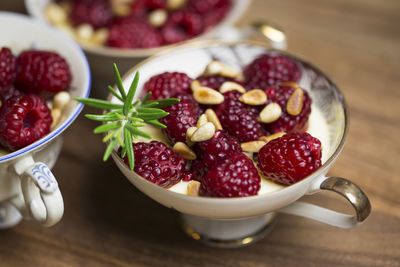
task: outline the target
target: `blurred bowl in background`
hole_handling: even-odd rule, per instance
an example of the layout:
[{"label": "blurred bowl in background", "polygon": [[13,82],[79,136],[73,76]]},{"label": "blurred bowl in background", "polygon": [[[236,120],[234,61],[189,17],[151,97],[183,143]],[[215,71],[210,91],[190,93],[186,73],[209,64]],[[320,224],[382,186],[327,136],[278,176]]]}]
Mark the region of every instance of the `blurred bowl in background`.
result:
[{"label": "blurred bowl in background", "polygon": [[[225,36],[230,27],[244,14],[251,2],[251,0],[232,0],[232,6],[228,14],[217,24],[210,29],[194,38],[181,43],[166,45],[159,47],[144,49],[121,49],[103,46],[94,46],[83,43],[77,40],[86,53],[91,66],[95,85],[105,86],[114,81],[113,80],[112,63],[117,63],[121,73],[123,73],[142,60],[167,48],[175,47],[177,44],[188,43],[202,39],[216,39]],[[30,15],[44,22],[49,23],[46,18],[45,13],[45,7],[52,1],[48,0],[25,0],[26,9]],[[103,91],[106,93],[107,89]]]}]

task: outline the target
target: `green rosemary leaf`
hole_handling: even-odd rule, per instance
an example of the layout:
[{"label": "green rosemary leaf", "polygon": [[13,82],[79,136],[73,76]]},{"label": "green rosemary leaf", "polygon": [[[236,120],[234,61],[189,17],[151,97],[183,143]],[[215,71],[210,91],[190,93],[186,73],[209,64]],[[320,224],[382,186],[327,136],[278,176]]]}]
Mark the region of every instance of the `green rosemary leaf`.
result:
[{"label": "green rosemary leaf", "polygon": [[146,125],[145,123],[131,123],[129,124],[135,127],[142,127]]},{"label": "green rosemary leaf", "polygon": [[107,142],[109,140],[115,135],[116,131],[115,129],[114,131],[110,131],[102,140],[103,143]]},{"label": "green rosemary leaf", "polygon": [[147,138],[152,138],[151,135],[145,132],[140,130],[133,126],[129,124],[126,124],[124,128],[124,129],[126,128],[134,135],[141,136]]},{"label": "green rosemary leaf", "polygon": [[147,102],[150,98],[152,94],[152,92],[150,92],[143,98],[142,103],[142,105],[147,103]]},{"label": "green rosemary leaf", "polygon": [[[165,107],[170,106],[179,102],[180,102],[180,100],[175,98],[169,98],[165,99],[161,99],[157,100],[158,104],[158,105],[154,107],[161,108]],[[152,101],[148,102],[148,103],[152,103],[150,102]]]},{"label": "green rosemary leaf", "polygon": [[127,97],[124,103],[124,107],[123,110],[125,115],[129,115],[128,114],[132,107],[132,104],[133,98],[135,94],[139,79],[139,72],[137,71],[136,73],[129,89]]},{"label": "green rosemary leaf", "polygon": [[122,148],[123,147],[125,146],[124,143],[122,136],[119,134],[116,138],[118,139],[118,142]]},{"label": "green rosemary leaf", "polygon": [[114,122],[116,123],[111,123],[103,124],[99,126],[94,129],[94,133],[102,133],[119,128],[121,127],[121,123],[119,122]]},{"label": "green rosemary leaf", "polygon": [[126,147],[124,147],[126,146],[122,147],[121,154],[121,158],[124,158],[126,155]]},{"label": "green rosemary leaf", "polygon": [[145,122],[149,120],[153,120],[162,118],[168,115],[170,113],[164,112],[166,113],[140,113],[136,115],[138,117],[144,120]]},{"label": "green rosemary leaf", "polygon": [[118,69],[116,64],[114,63],[113,65],[114,69],[114,73],[117,85],[118,88],[120,92],[123,99],[124,101],[126,98],[127,97],[123,86],[121,77]]},{"label": "green rosemary leaf", "polygon": [[113,109],[120,109],[124,106],[121,104],[116,104],[103,100],[96,99],[92,98],[75,98],[73,99],[88,106],[89,106],[97,108],[110,110]]},{"label": "green rosemary leaf", "polygon": [[156,114],[161,113],[168,113],[160,109],[156,108],[155,108],[140,107],[136,109],[138,112],[143,113],[158,113]]},{"label": "green rosemary leaf", "polygon": [[109,157],[111,155],[112,151],[115,147],[118,141],[118,139],[116,138],[112,138],[106,149],[103,157],[103,161],[106,161]]},{"label": "green rosemary leaf", "polygon": [[179,102],[180,102],[180,100],[176,98],[166,98],[168,99],[163,99],[157,100],[159,103],[158,107],[161,108],[173,105]]},{"label": "green rosemary leaf", "polygon": [[133,122],[144,122],[144,120],[140,118],[134,117],[130,117],[129,115],[128,119]]},{"label": "green rosemary leaf", "polygon": [[118,116],[115,114],[106,114],[102,115],[90,114],[85,114],[85,117],[92,120],[105,122],[110,121],[114,121],[118,120]]},{"label": "green rosemary leaf", "polygon": [[140,103],[140,100],[136,100],[132,105],[132,107],[136,107],[137,104]]},{"label": "green rosemary leaf", "polygon": [[146,108],[152,108],[158,106],[159,102],[158,104],[158,101],[151,101],[149,102],[145,103],[147,104],[143,104],[142,102],[141,107]]},{"label": "green rosemary leaf", "polygon": [[168,128],[163,124],[161,123],[157,120],[150,120],[146,121],[146,123],[151,125],[159,127],[163,129]]},{"label": "green rosemary leaf", "polygon": [[134,155],[132,143],[132,138],[131,133],[128,127],[130,125],[126,125],[124,128],[124,140],[125,144],[126,152],[128,159],[130,169],[133,170],[134,166]]},{"label": "green rosemary leaf", "polygon": [[123,98],[110,86],[108,86],[109,91],[122,102],[124,102]]}]

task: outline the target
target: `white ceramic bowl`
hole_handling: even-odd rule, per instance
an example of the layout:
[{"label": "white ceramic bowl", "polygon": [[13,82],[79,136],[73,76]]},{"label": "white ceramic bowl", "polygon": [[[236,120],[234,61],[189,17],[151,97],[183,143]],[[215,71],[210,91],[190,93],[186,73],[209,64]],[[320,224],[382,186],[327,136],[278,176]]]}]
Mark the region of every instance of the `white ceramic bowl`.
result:
[{"label": "white ceramic bowl", "polygon": [[[167,48],[176,46],[176,44],[167,45],[159,47],[146,49],[121,49],[102,46],[91,46],[80,42],[81,47],[85,50],[90,61],[93,72],[96,76],[96,83],[99,78],[102,82],[106,82],[106,84],[113,81],[112,70],[112,63],[117,62],[121,73],[125,72],[132,66],[144,59]],[[208,31],[192,39],[185,42],[192,42],[201,39],[213,39],[217,38],[224,33],[236,22],[247,9],[251,2],[251,0],[233,0],[233,5],[231,10],[227,16],[223,20]],[[25,0],[25,5],[28,12],[31,16],[35,17],[44,22],[47,22],[44,13],[45,7],[52,0]]]},{"label": "white ceramic bowl", "polygon": [[[54,130],[44,137],[24,148],[0,156],[0,228],[5,228],[17,223],[21,217],[13,208],[17,208],[22,215],[27,218],[32,218],[46,226],[50,226],[56,223],[61,217],[63,213],[63,202],[57,183],[49,169],[53,166],[61,149],[61,140],[60,135],[74,120],[82,110],[83,105],[71,100],[63,111],[62,120]],[[17,54],[23,50],[32,48],[57,52],[67,60],[72,74],[72,80],[69,92],[72,97],[88,97],[90,90],[90,69],[86,58],[80,47],[72,40],[46,24],[26,16],[12,13],[0,12],[0,46],[8,46]]]},{"label": "white ceramic bowl", "polygon": [[[117,165],[125,176],[139,189],[153,199],[166,206],[182,213],[186,227],[194,238],[212,240],[236,240],[256,232],[265,227],[272,217],[271,212],[280,211],[307,217],[336,226],[346,228],[352,227],[365,220],[370,211],[369,201],[359,188],[349,181],[342,178],[326,177],[327,172],[337,158],[343,147],[348,127],[348,116],[346,106],[342,95],[330,79],[311,64],[289,55],[297,61],[302,67],[302,78],[300,83],[309,93],[314,103],[321,112],[328,123],[330,155],[321,168],[300,182],[271,193],[265,193],[257,196],[238,198],[221,198],[195,197],[173,192],[158,186],[140,177],[135,172],[131,172],[114,150],[112,156]],[[208,41],[178,47],[149,58],[133,68],[123,77],[124,87],[128,88],[133,79],[135,71],[139,69],[141,78],[139,83],[137,95],[139,95],[144,83],[153,75],[167,71],[178,71],[187,73],[190,77],[197,77],[211,60],[215,58],[239,69],[253,60],[257,55],[267,52],[277,53],[267,48],[264,44],[248,42],[230,43],[212,42]],[[317,206],[296,201],[304,195],[314,193],[324,189],[334,191],[345,196],[356,209],[356,216],[342,214]]]}]

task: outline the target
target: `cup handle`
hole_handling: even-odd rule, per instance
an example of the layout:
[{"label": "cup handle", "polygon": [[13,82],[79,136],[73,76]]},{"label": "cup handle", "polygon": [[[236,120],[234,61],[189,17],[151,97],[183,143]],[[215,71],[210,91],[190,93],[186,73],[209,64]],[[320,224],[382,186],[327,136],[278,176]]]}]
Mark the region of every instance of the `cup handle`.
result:
[{"label": "cup handle", "polygon": [[352,228],[364,222],[371,212],[371,205],[369,199],[361,189],[357,185],[346,179],[338,177],[331,177],[325,178],[318,180],[312,185],[312,193],[324,190],[327,190],[335,192],[339,194],[349,201],[355,210],[356,215],[350,215],[341,213],[315,205],[299,201],[296,202],[279,210],[281,212],[304,217],[318,221],[341,228]]},{"label": "cup handle", "polygon": [[29,156],[16,163],[15,168],[16,172],[20,175],[22,192],[25,204],[25,210],[22,214],[35,220],[44,226],[49,227],[54,225],[63,217],[64,207],[63,199],[56,180],[54,176],[46,164],[39,162],[34,162],[32,157]]},{"label": "cup handle", "polygon": [[282,50],[286,50],[287,46],[287,40],[285,32],[278,26],[269,23],[263,22],[264,23],[258,22],[259,23],[254,23],[249,26],[243,28],[239,28],[232,26],[227,26],[220,30],[217,35],[217,39],[228,41],[237,41],[245,39],[255,35],[260,35],[268,42],[270,46],[276,49]]}]

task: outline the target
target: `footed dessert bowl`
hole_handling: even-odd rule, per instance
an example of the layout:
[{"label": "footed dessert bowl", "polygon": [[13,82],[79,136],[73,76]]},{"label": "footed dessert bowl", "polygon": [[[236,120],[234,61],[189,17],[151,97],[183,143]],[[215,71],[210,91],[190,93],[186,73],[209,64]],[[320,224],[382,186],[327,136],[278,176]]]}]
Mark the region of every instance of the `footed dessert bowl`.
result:
[{"label": "footed dessert bowl", "polygon": [[[22,63],[22,54],[42,59],[36,60],[41,67],[38,73],[29,77],[34,79],[38,78],[40,72],[46,69],[46,74],[41,76],[49,75],[53,78],[48,70],[52,60],[61,66],[60,57],[64,58],[69,66],[71,79],[66,92],[64,88],[57,101],[58,108],[56,112],[56,97],[40,96],[45,91],[37,92],[21,91],[34,84],[29,82],[16,89],[19,93],[8,97],[8,86],[1,86],[0,100],[1,104],[0,115],[1,126],[0,131],[1,138],[0,153],[0,229],[12,227],[19,223],[22,219],[33,220],[46,227],[56,224],[62,217],[64,210],[63,199],[56,179],[50,170],[54,165],[62,147],[62,140],[61,133],[68,128],[81,111],[84,106],[74,101],[69,101],[70,97],[88,97],[90,90],[90,69],[84,53],[76,43],[62,34],[43,23],[22,15],[4,12],[0,12],[0,33],[2,37],[0,43],[1,50],[13,51],[9,53],[16,58],[18,68],[33,66],[33,60]],[[43,133],[38,139],[22,146],[8,149],[4,146],[5,140],[5,133],[18,124],[23,116],[23,127],[18,134],[20,142],[26,129]],[[48,115],[53,124],[50,129],[50,123],[47,116],[46,120],[49,132],[40,132],[44,129],[36,126],[45,122],[39,120],[44,113]],[[18,104],[18,113],[9,113],[15,110],[11,103],[16,103],[22,99],[26,105]],[[38,99],[43,99],[39,108],[28,110],[36,103],[40,103]],[[49,55],[50,60],[42,60],[44,55]],[[37,70],[37,64],[30,70]],[[2,56],[2,66],[4,66],[4,57]],[[1,68],[3,75],[5,69]],[[10,88],[15,88],[12,83]],[[5,115],[4,111],[9,112]]]},{"label": "footed dessert bowl", "polygon": [[[180,189],[178,184],[167,189],[154,184],[140,176],[129,168],[115,149],[111,154],[116,164],[129,181],[145,194],[165,206],[181,213],[183,228],[186,233],[194,239],[202,241],[212,246],[225,247],[233,247],[251,244],[270,231],[274,225],[276,213],[286,213],[305,217],[341,228],[350,228],[356,226],[364,221],[370,213],[371,208],[369,200],[359,187],[347,179],[327,176],[328,171],[339,155],[344,145],[349,123],[347,108],[343,96],[334,83],[324,74],[311,64],[291,55],[268,48],[265,44],[253,42],[234,42],[204,41],[181,46],[174,48],[152,57],[139,64],[129,71],[122,79],[125,88],[129,88],[135,76],[135,72],[139,69],[141,78],[137,88],[137,96],[143,88],[144,83],[157,74],[165,72],[183,72],[192,77],[199,77],[210,61],[217,60],[232,67],[237,70],[247,65],[260,55],[266,53],[284,55],[295,61],[301,70],[301,76],[298,83],[308,94],[312,100],[312,109],[310,117],[308,132],[320,139],[323,147],[322,154],[322,166],[303,179],[289,186],[285,186],[268,181],[262,181],[260,190],[257,195],[243,197],[219,198],[187,195],[185,189]],[[344,214],[316,205],[298,201],[302,196],[316,193],[325,190],[332,191],[339,194],[349,201],[355,211],[355,215]],[[109,98],[112,102],[118,103],[118,99],[111,94]]]}]

